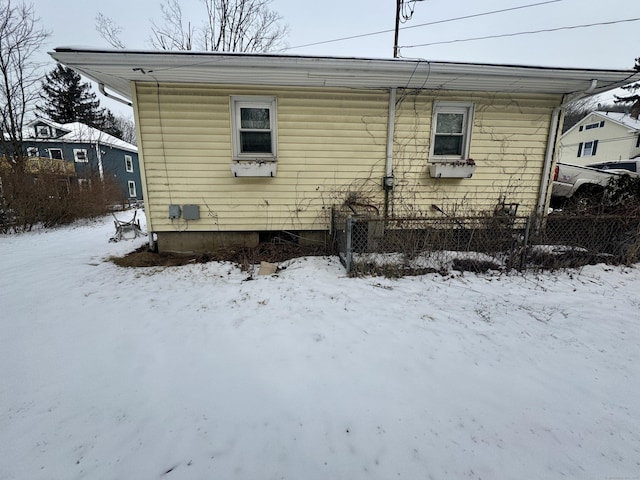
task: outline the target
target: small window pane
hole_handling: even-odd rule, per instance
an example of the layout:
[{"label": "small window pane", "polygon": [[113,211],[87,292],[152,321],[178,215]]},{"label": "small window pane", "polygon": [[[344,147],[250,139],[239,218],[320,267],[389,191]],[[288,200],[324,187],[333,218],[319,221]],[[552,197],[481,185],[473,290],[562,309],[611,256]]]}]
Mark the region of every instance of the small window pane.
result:
[{"label": "small window pane", "polygon": [[63,159],[62,154],[62,150],[60,149],[51,149],[49,150],[50,154],[50,158],[53,159],[57,159],[61,160]]},{"label": "small window pane", "polygon": [[593,144],[593,142],[587,142],[584,144],[583,155],[586,156],[591,156]]},{"label": "small window pane", "polygon": [[272,153],[271,142],[271,132],[240,132],[241,148],[241,153]]},{"label": "small window pane", "polygon": [[269,129],[270,127],[269,108],[241,108],[241,128],[245,129]]},{"label": "small window pane", "polygon": [[439,113],[437,116],[437,122],[436,133],[456,133],[461,134],[463,130],[464,116],[463,114],[451,113]]},{"label": "small window pane", "polygon": [[87,155],[86,150],[81,149],[77,149],[73,151],[75,156],[75,161],[80,162],[86,162],[87,160]]},{"label": "small window pane", "polygon": [[459,156],[462,155],[462,146],[463,136],[448,136],[436,135],[434,145],[434,155],[455,155]]}]

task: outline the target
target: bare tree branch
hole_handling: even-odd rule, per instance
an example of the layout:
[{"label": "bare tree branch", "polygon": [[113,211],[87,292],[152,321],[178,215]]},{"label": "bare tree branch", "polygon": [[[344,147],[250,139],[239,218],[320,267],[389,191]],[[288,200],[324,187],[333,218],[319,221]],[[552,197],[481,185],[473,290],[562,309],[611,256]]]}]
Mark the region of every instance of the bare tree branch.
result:
[{"label": "bare tree branch", "polygon": [[152,22],[151,44],[156,48],[166,50],[187,50],[196,49],[204,51],[249,52],[261,53],[285,48],[284,39],[288,33],[288,27],[282,23],[282,18],[275,11],[268,9],[272,0],[202,0],[205,21],[198,27],[193,27],[193,23],[184,21],[180,5],[177,0],[162,0],[161,4],[162,22],[158,23]]},{"label": "bare tree branch", "polygon": [[99,12],[96,16],[96,30],[102,38],[115,48],[120,49],[126,49],[125,44],[120,39],[120,35],[122,32],[122,28],[112,19]]},{"label": "bare tree branch", "polygon": [[0,0],[0,142],[3,152],[12,168],[17,169],[24,168],[24,156],[22,152],[22,139],[25,116],[32,111],[35,101],[39,98],[37,86],[42,76],[40,70],[42,65],[34,60],[34,56],[41,48],[44,40],[51,34],[38,26],[39,19],[35,17],[33,6],[20,3],[14,7],[10,0]]},{"label": "bare tree branch", "polygon": [[177,0],[165,0],[160,6],[163,23],[159,25],[152,21],[152,33],[150,39],[152,46],[158,49],[165,50],[192,50],[193,44],[193,30],[189,21],[185,26],[183,19],[181,7]]}]

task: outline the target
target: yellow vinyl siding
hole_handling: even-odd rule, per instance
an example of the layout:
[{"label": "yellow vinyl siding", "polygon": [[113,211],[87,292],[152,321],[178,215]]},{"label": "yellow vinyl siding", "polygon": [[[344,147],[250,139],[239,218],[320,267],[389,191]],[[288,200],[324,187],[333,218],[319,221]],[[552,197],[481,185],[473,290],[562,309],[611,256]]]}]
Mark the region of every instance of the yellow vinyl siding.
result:
[{"label": "yellow vinyl siding", "polygon": [[[535,207],[538,196],[551,114],[553,109],[560,101],[559,96],[541,95],[518,96],[513,94],[485,95],[475,93],[467,95],[453,94],[445,92],[422,92],[404,96],[397,110],[394,156],[394,172],[397,187],[394,192],[393,214],[401,216],[405,214],[434,214],[431,205],[435,204],[449,212],[464,214],[493,209],[500,199],[521,204],[519,214],[529,214]],[[434,179],[429,176],[429,153],[431,130],[432,108],[435,101],[473,102],[474,110],[469,157],[475,160],[477,167],[472,179]]]},{"label": "yellow vinyl siding", "polygon": [[[187,85],[139,83],[136,88],[139,135],[147,185],[146,204],[154,231],[239,231],[327,229],[331,206],[341,205],[350,194],[382,210],[384,195],[381,185],[385,169],[389,91],[373,90]],[[534,209],[540,183],[551,113],[560,100],[559,96],[461,93],[454,95],[439,91],[405,92],[399,88],[393,156],[395,187],[390,197],[390,211],[397,215],[419,212],[433,214],[431,205],[436,204],[443,208],[473,210],[493,209],[500,197],[522,204],[521,214]],[[272,178],[233,177],[229,166],[232,162],[232,133],[230,97],[247,95],[277,97],[277,175]],[[472,101],[475,105],[470,151],[478,166],[472,179],[433,179],[427,174],[433,100]],[[168,219],[168,206],[172,204],[199,204],[201,220],[188,222]]]},{"label": "yellow vinyl siding", "polygon": [[[351,182],[370,177],[378,179],[383,175],[386,139],[387,93],[383,91],[355,93],[351,90],[331,89],[307,89],[303,92],[291,88],[273,89],[269,88],[160,85],[160,95],[155,84],[137,84],[139,118],[149,194],[149,211],[155,231],[172,231],[187,228],[191,231],[224,230],[248,231],[294,229],[327,229],[330,207],[349,190]],[[278,161],[276,178],[233,177],[229,166],[232,161],[230,97],[238,95],[276,96],[277,100]],[[201,220],[187,224],[181,220],[169,221],[167,205],[171,204],[200,204]]]}]

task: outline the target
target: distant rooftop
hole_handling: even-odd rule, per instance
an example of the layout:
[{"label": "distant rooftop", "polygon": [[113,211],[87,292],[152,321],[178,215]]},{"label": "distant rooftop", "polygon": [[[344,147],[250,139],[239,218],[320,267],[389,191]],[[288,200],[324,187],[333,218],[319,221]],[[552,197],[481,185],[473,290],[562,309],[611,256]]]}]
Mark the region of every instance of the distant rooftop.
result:
[{"label": "distant rooftop", "polygon": [[628,113],[618,112],[612,112],[596,111],[594,113],[611,119],[623,125],[632,129],[640,131],[640,120],[631,117]]},{"label": "distant rooftop", "polygon": [[[25,133],[24,137],[31,140],[50,141],[54,140],[57,141],[81,143],[83,142],[92,143],[98,142],[100,144],[133,152],[138,152],[138,147],[102,131],[98,129],[79,122],[74,122],[62,124],[47,119],[39,118],[32,121],[27,125],[28,129]],[[44,123],[66,133],[60,136],[53,138],[45,138],[36,136],[32,127],[38,123]]]}]

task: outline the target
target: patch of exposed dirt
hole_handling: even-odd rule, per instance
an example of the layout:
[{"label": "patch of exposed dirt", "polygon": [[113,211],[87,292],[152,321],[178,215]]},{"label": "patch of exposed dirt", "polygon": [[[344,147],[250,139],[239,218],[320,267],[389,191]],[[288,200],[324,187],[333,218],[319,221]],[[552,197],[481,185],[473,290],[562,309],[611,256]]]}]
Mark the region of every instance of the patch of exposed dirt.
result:
[{"label": "patch of exposed dirt", "polygon": [[161,253],[150,252],[146,245],[122,257],[110,257],[112,262],[121,267],[131,267],[178,266],[197,263],[205,263],[213,261],[228,261],[238,265],[247,270],[249,266],[265,262],[277,263],[294,258],[306,256],[316,256],[331,255],[330,249],[324,245],[318,246],[303,246],[295,244],[281,244],[263,243],[255,247],[243,247],[219,249],[214,252],[186,254],[165,252]]}]

